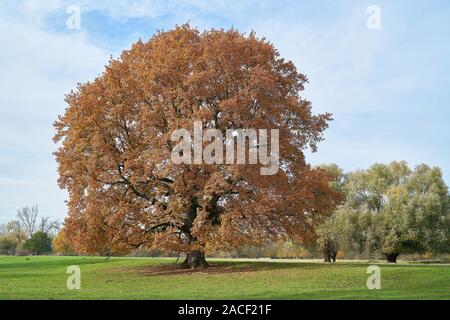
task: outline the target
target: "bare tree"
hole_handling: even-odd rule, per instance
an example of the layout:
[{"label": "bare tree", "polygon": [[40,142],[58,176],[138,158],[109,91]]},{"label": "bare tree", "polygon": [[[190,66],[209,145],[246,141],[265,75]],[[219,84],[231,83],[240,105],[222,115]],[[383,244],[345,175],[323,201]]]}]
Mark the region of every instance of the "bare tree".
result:
[{"label": "bare tree", "polygon": [[25,240],[26,240],[26,235],[19,220],[14,220],[12,221],[11,221],[6,224],[6,228],[9,235],[11,235],[15,238],[17,242],[21,242]]},{"label": "bare tree", "polygon": [[34,206],[30,209],[29,207],[25,207],[19,210],[18,211],[18,217],[19,221],[17,221],[18,225],[14,225],[14,228],[25,233],[29,239],[35,232],[40,231],[46,233],[50,235],[54,235],[59,228],[60,224],[58,220],[53,220],[49,217],[41,217],[39,221],[38,216],[38,206]]},{"label": "bare tree", "polygon": [[7,237],[8,233],[7,225],[5,224],[1,224],[0,227],[0,238],[4,238]]},{"label": "bare tree", "polygon": [[31,209],[28,207],[23,207],[22,209],[18,210],[18,212],[17,216],[20,221],[22,226],[23,226],[28,237],[29,239],[37,230],[37,225],[38,207],[34,205]]},{"label": "bare tree", "polygon": [[60,224],[58,220],[53,220],[49,217],[41,217],[41,218],[38,230],[40,231],[48,234],[51,235],[55,234],[59,229],[60,228]]}]

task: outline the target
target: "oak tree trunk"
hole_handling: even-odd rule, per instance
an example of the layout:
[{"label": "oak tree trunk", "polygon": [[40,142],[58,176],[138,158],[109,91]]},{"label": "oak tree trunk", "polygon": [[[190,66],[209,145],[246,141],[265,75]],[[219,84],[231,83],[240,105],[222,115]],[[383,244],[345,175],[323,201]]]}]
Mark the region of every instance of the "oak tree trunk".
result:
[{"label": "oak tree trunk", "polygon": [[201,251],[191,251],[193,252],[188,252],[184,261],[182,262],[181,267],[187,269],[191,269],[204,268],[208,267],[208,263],[206,261],[205,257],[205,253]]}]

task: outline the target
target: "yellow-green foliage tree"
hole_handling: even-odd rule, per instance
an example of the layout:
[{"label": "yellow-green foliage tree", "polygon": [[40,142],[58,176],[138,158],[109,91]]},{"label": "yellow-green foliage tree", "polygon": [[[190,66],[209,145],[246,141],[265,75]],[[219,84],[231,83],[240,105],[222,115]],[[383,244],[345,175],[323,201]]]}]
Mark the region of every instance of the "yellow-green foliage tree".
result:
[{"label": "yellow-green foliage tree", "polygon": [[53,252],[59,254],[66,256],[65,255],[71,254],[75,252],[70,240],[66,235],[65,229],[63,228],[62,228],[53,240],[52,243]]},{"label": "yellow-green foliage tree", "polygon": [[436,167],[432,168],[423,164],[418,166],[412,171],[405,162],[393,162],[389,164],[375,164],[366,170],[361,170],[348,174],[343,190],[346,195],[346,201],[336,212],[331,220],[319,227],[319,244],[323,247],[327,247],[328,241],[334,252],[341,244],[353,250],[377,253],[385,256],[387,261],[395,263],[400,254],[406,252],[433,252],[445,250],[450,238],[450,206],[448,189],[443,179],[441,170]]}]

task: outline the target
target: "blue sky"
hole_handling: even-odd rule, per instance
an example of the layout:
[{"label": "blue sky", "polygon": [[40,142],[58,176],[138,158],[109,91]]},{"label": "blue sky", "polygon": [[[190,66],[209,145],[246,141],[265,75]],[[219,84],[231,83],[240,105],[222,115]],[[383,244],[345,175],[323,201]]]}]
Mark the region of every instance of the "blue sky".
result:
[{"label": "blue sky", "polygon": [[[375,162],[389,162],[393,160],[406,160],[412,165],[424,163],[441,167],[447,183],[450,183],[450,130],[447,125],[450,118],[450,22],[450,2],[445,0],[391,1],[372,0],[308,1],[217,1],[197,0],[185,1],[27,0],[2,0],[0,8],[0,224],[14,218],[17,209],[23,206],[39,205],[41,214],[63,219],[66,213],[65,202],[66,194],[56,186],[56,165],[52,153],[56,148],[51,139],[54,134],[52,124],[58,115],[64,112],[64,95],[81,82],[90,80],[100,73],[111,55],[115,57],[139,38],[146,40],[157,30],[165,30],[186,22],[201,29],[234,27],[244,32],[253,31],[274,43],[284,57],[293,61],[311,80],[303,95],[312,101],[314,112],[332,112],[335,118],[316,154],[308,154],[308,160],[313,164],[334,162],[348,171],[366,167]],[[66,9],[71,5],[80,6],[81,28],[77,30],[68,29],[66,23],[69,16]],[[369,15],[366,11],[370,5],[378,5],[381,15],[381,29],[368,29],[366,23]]]}]

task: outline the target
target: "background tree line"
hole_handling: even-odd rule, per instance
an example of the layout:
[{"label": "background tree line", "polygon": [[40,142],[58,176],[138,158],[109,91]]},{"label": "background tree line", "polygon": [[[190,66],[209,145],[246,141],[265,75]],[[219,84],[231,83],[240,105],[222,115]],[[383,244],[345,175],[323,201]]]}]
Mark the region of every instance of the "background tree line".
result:
[{"label": "background tree line", "polygon": [[27,255],[29,254],[38,255],[52,252],[52,241],[60,227],[60,223],[56,220],[54,220],[49,217],[39,217],[39,213],[37,205],[30,208],[28,206],[18,210],[16,219],[4,224],[0,225],[0,255]]},{"label": "background tree line", "polygon": [[[254,258],[266,257],[279,258],[313,258],[323,254],[324,262],[335,262],[337,258],[363,257],[370,259],[383,258],[390,262],[396,262],[400,254],[422,254],[425,258],[441,253],[450,253],[450,197],[440,169],[423,164],[411,169],[405,161],[386,164],[375,164],[367,169],[346,173],[335,164],[319,166],[335,178],[331,184],[332,188],[344,194],[345,199],[332,215],[317,226],[316,238],[309,242],[297,242],[291,239],[272,242],[259,246],[252,245],[218,252],[211,254],[219,256]],[[38,216],[38,207],[25,207],[19,210],[16,219],[0,226],[0,254],[40,254],[52,252],[65,255],[74,253],[73,245],[58,221]],[[140,248],[131,254],[138,255],[166,255],[171,253]]]}]

